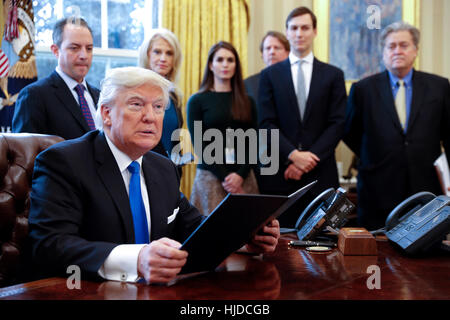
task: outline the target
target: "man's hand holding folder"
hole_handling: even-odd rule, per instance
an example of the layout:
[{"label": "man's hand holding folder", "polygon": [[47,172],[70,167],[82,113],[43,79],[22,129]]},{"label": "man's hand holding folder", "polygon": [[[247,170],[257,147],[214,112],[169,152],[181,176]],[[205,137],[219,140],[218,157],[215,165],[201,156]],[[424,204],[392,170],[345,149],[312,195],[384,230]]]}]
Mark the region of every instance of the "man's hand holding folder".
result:
[{"label": "man's hand holding folder", "polygon": [[215,270],[231,253],[248,251],[256,254],[273,252],[276,248],[280,234],[280,227],[277,218],[301,197],[312,188],[316,180],[289,195],[239,194],[228,194],[225,198],[183,243],[181,248],[189,253],[186,264],[182,267],[181,274],[188,274]]},{"label": "man's hand holding folder", "polygon": [[280,238],[280,226],[278,220],[274,219],[267,224],[261,231],[255,234],[250,243],[246,244],[246,247],[249,252],[256,253],[269,253],[274,251],[278,243],[278,239]]},{"label": "man's hand holding folder", "polygon": [[[184,250],[180,250],[181,244],[174,240],[167,238],[161,238],[161,239],[153,241],[148,245],[144,246],[139,253],[138,264],[138,275],[145,280],[148,284],[157,283],[168,283],[175,279],[180,272],[182,268],[187,262],[188,252]],[[262,232],[255,234],[251,240],[246,246],[248,252],[255,253],[269,253],[275,251],[280,235],[280,228],[278,220],[274,219],[262,228]]]}]

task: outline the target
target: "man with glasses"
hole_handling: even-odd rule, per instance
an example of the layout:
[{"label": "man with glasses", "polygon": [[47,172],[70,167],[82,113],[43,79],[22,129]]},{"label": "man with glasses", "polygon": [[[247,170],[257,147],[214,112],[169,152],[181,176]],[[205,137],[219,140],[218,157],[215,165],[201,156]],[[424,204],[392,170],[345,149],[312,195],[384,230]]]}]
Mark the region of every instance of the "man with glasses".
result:
[{"label": "man with glasses", "polygon": [[418,53],[420,33],[418,29],[404,22],[396,22],[386,27],[381,34],[381,48],[383,52],[383,61],[387,70],[353,84],[349,97],[344,140],[360,159],[357,188],[358,194],[358,220],[360,225],[371,230],[383,227],[387,216],[394,207],[407,197],[421,191],[427,191],[437,194],[442,193],[433,163],[442,154],[441,143],[445,149],[447,159],[450,159],[450,87],[448,79],[415,70],[413,66]]},{"label": "man with glasses", "polygon": [[[290,46],[289,42],[283,34],[277,31],[268,31],[261,41],[260,46],[260,50],[263,61],[266,66],[267,67],[284,60],[289,56]],[[251,76],[244,80],[244,82],[248,95],[253,98],[255,102],[257,102],[258,96],[258,89],[259,85],[260,73],[258,73]]]}]

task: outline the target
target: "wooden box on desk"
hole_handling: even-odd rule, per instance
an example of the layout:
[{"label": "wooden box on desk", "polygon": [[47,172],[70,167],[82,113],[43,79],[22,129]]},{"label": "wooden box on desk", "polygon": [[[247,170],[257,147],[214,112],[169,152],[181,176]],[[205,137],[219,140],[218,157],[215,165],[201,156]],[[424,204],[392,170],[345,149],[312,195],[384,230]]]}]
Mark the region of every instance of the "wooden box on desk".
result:
[{"label": "wooden box on desk", "polygon": [[341,228],[339,232],[338,241],[338,247],[343,255],[377,255],[377,246],[376,241],[373,235],[368,232],[366,228]]}]

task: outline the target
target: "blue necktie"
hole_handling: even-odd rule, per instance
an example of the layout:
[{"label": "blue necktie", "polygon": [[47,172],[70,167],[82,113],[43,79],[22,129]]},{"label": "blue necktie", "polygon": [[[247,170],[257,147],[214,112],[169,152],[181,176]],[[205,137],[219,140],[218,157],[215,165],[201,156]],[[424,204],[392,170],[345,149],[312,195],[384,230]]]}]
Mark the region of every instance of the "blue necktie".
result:
[{"label": "blue necktie", "polygon": [[86,120],[90,130],[95,130],[95,124],[93,119],[87,102],[84,96],[84,92],[85,88],[83,85],[79,84],[74,88],[77,93],[79,100],[79,102],[81,109],[83,115]]},{"label": "blue necktie", "polygon": [[142,244],[149,243],[149,236],[148,227],[145,209],[144,204],[142,198],[140,182],[140,167],[138,162],[134,161],[128,166],[128,169],[131,173],[131,177],[129,187],[129,197],[130,205],[132,213],[135,235],[135,244]]}]

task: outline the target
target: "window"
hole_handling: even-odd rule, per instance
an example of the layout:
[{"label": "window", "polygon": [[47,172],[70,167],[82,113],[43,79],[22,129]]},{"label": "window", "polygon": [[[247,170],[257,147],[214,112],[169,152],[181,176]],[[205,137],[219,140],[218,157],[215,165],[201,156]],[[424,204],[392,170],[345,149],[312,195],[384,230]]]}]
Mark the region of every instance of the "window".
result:
[{"label": "window", "polygon": [[160,0],[85,0],[81,1],[73,0],[41,0],[33,2],[34,15],[36,32],[36,59],[39,79],[50,74],[58,64],[50,49],[52,42],[52,30],[55,22],[63,17],[74,15],[83,17],[92,29],[94,45],[94,56],[91,68],[86,78],[89,83],[98,87],[105,74],[106,70],[117,67],[135,65],[137,64],[137,50],[152,28],[158,28],[160,19]]}]

